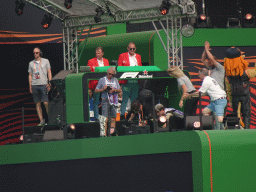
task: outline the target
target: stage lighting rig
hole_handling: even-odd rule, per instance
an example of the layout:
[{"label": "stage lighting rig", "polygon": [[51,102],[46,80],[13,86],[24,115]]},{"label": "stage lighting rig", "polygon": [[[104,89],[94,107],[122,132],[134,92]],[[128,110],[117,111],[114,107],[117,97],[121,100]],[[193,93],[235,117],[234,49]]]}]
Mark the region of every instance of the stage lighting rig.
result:
[{"label": "stage lighting rig", "polygon": [[72,6],[72,0],[65,0],[64,4],[67,9],[70,9]]},{"label": "stage lighting rig", "polygon": [[47,13],[49,14],[45,14],[43,19],[41,23],[42,24],[44,29],[48,29],[50,26],[52,22],[53,18],[51,15],[52,14]]},{"label": "stage lighting rig", "polygon": [[254,17],[251,13],[247,13],[244,17],[244,24],[243,22],[244,26],[244,27],[248,28],[253,27],[251,28],[255,27],[255,15]]},{"label": "stage lighting rig", "polygon": [[170,8],[172,4],[171,4],[170,0],[163,0],[161,5],[159,9],[162,15],[164,15],[168,14]]},{"label": "stage lighting rig", "polygon": [[25,4],[23,0],[16,0],[15,3],[16,4],[15,11],[17,15],[22,15],[24,6],[25,6]]},{"label": "stage lighting rig", "polygon": [[197,17],[197,27],[200,28],[206,28],[211,27],[211,25],[210,18],[204,14],[201,14],[201,15]]},{"label": "stage lighting rig", "polygon": [[97,23],[101,22],[101,16],[105,13],[104,10],[100,7],[99,7],[95,9],[96,14],[97,13],[95,17],[94,18],[95,22]]}]

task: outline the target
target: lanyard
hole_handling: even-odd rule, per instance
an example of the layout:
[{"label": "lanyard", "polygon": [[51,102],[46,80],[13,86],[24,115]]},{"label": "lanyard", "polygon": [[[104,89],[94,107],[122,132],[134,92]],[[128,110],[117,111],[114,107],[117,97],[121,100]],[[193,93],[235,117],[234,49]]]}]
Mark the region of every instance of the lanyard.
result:
[{"label": "lanyard", "polygon": [[[34,70],[36,74],[36,68],[35,63],[37,62],[34,62]],[[41,63],[41,59],[40,62],[38,72],[40,71]]]}]

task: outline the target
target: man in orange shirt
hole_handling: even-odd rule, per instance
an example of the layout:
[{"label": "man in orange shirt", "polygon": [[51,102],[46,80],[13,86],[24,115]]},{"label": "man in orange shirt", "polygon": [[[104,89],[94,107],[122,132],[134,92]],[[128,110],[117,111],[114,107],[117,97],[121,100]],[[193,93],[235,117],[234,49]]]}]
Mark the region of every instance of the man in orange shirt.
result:
[{"label": "man in orange shirt", "polygon": [[[91,72],[95,72],[95,67],[98,67],[109,66],[109,61],[107,59],[103,58],[104,53],[104,49],[101,47],[97,47],[96,50],[96,57],[89,60],[87,66],[90,66],[91,70]],[[99,111],[98,107],[99,101],[100,93],[96,93],[94,92],[93,95],[94,114],[94,116],[96,120],[98,119]],[[93,80],[89,81],[89,89],[93,90],[94,91],[97,85],[98,84],[98,80]]]},{"label": "man in orange shirt", "polygon": [[[137,80],[129,80],[128,82],[126,81],[119,81],[119,82],[122,86],[123,96],[121,108],[121,118],[123,118],[125,114],[127,103],[130,96],[132,102],[136,97],[138,97],[139,86]],[[142,66],[141,60],[141,56],[140,55],[135,53],[136,51],[136,47],[135,43],[131,42],[130,41],[127,48],[128,52],[123,53],[119,55],[118,64],[118,66]]]}]

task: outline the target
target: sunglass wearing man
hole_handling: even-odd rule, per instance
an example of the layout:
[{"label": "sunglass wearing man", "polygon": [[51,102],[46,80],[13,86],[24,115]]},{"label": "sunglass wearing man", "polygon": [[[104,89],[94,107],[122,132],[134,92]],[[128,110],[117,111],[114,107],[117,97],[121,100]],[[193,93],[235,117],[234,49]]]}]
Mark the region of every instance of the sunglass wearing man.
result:
[{"label": "sunglass wearing man", "polygon": [[[139,86],[137,81],[131,80],[127,81],[122,81],[118,82],[122,85],[123,96],[121,108],[121,119],[123,119],[124,118],[127,105],[129,97],[130,98],[132,102],[134,99],[138,97]],[[139,54],[135,53],[136,51],[136,47],[135,43],[131,42],[130,42],[127,47],[127,50],[128,52],[123,53],[119,55],[118,64],[118,66],[142,66],[141,60],[141,56]]]},{"label": "sunglass wearing man", "polygon": [[33,49],[34,59],[34,60],[29,63],[29,69],[28,67],[29,77],[29,89],[33,96],[34,103],[36,103],[36,108],[40,121],[41,122],[37,125],[42,127],[45,123],[43,117],[42,109],[41,106],[41,102],[43,102],[45,106],[45,107],[48,114],[48,92],[50,89],[50,82],[52,78],[51,67],[48,59],[42,58],[42,54],[41,50],[37,47]]}]

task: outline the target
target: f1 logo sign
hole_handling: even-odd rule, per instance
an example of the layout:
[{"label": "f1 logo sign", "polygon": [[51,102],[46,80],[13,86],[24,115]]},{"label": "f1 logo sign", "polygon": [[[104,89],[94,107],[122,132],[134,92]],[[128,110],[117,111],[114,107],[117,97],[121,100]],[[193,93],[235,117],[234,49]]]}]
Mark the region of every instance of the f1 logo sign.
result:
[{"label": "f1 logo sign", "polygon": [[125,74],[124,72],[120,78],[136,78],[139,73],[140,72],[125,72]]}]

